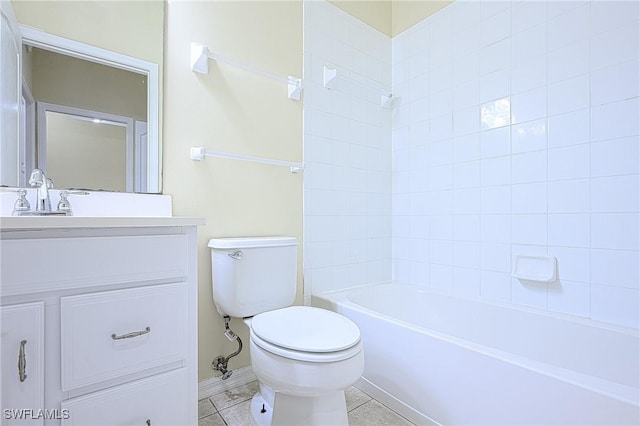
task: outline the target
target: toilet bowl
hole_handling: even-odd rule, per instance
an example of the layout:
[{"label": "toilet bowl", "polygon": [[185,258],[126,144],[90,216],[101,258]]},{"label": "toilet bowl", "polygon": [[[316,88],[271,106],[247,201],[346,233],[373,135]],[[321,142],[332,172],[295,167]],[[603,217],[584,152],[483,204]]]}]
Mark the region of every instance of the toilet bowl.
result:
[{"label": "toilet bowl", "polygon": [[328,425],[348,425],[344,390],[353,384],[362,374],[364,367],[364,360],[359,330],[353,322],[334,312],[312,307],[294,306],[260,314],[247,322],[250,327],[250,351],[252,368],[261,385],[261,389],[252,402],[251,416],[255,424]]},{"label": "toilet bowl", "polygon": [[364,369],[364,359],[359,329],[352,321],[334,312],[309,306],[292,306],[296,294],[297,240],[291,237],[256,237],[252,238],[223,238],[210,240],[209,245],[212,251],[212,280],[214,301],[220,314],[244,318],[250,329],[250,349],[251,365],[260,385],[260,391],[253,397],[250,408],[252,421],[257,425],[290,425],[303,426],[348,425],[344,391],[360,377]]}]

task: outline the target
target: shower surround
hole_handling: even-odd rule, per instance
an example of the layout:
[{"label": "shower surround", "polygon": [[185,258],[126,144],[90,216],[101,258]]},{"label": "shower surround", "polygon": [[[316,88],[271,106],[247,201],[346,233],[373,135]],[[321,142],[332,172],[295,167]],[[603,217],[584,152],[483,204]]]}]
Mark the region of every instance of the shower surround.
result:
[{"label": "shower surround", "polygon": [[[639,87],[638,2],[499,2],[457,1],[391,39],[326,2],[305,2],[305,149],[305,296],[393,279],[425,286],[447,294],[490,300],[637,328],[639,323]],[[552,283],[522,282],[510,276],[514,257],[519,254],[550,254],[558,259],[558,280]],[[399,98],[390,110],[379,106],[379,94],[363,89],[359,83],[391,91]],[[322,86],[323,66],[338,69],[339,83],[330,91]]]},{"label": "shower surround", "polygon": [[[636,424],[639,416],[637,372],[640,264],[639,257],[639,2],[457,1],[391,39],[326,2],[305,2],[304,43],[305,66],[304,143],[305,174],[304,241],[305,302],[346,314],[361,327],[366,369],[359,385],[377,399],[417,423],[566,424]],[[521,281],[510,276],[517,254],[555,256],[558,280],[548,283]],[[338,70],[339,79],[331,91],[323,87],[323,67]],[[397,98],[391,109],[379,106],[380,93],[391,90]]]}]

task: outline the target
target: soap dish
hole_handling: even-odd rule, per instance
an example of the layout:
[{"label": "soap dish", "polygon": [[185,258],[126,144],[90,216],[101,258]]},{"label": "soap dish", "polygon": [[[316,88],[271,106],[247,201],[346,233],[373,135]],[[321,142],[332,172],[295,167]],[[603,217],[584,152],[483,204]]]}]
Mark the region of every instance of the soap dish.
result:
[{"label": "soap dish", "polygon": [[552,256],[536,255],[516,255],[512,275],[514,277],[523,280],[542,282],[552,282],[557,280],[557,262],[556,258]]}]

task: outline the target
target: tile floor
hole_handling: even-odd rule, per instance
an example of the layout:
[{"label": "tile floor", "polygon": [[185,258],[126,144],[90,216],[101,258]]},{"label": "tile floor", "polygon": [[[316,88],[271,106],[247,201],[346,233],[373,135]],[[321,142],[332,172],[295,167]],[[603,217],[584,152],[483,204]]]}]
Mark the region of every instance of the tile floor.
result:
[{"label": "tile floor", "polygon": [[[199,401],[199,419],[198,426],[251,426],[252,424],[249,413],[249,405],[251,399],[258,389],[258,385],[255,381],[220,393]],[[349,423],[350,426],[413,426],[411,422],[406,419],[355,387],[346,390],[346,399]]]}]

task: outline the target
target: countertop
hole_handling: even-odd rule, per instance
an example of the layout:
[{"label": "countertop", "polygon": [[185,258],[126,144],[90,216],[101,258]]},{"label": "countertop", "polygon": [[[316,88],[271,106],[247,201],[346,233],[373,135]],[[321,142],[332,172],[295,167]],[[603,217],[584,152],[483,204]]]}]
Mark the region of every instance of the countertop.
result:
[{"label": "countertop", "polygon": [[19,217],[7,216],[5,217],[0,217],[0,231],[17,230],[54,229],[89,228],[114,228],[137,227],[159,227],[182,226],[197,226],[205,224],[205,219],[197,217],[176,217],[168,216],[146,217],[101,217],[79,216],[23,216]]}]

